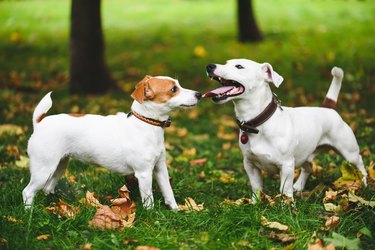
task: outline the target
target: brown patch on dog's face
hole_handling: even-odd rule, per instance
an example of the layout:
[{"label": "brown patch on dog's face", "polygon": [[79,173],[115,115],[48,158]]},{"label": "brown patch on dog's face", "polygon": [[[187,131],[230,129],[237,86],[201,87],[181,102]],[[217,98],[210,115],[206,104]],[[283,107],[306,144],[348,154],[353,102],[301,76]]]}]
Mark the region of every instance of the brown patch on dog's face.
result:
[{"label": "brown patch on dog's face", "polygon": [[73,117],[77,117],[77,118],[85,116],[85,114],[68,114],[68,115]]},{"label": "brown patch on dog's face", "polygon": [[152,97],[148,99],[156,103],[164,103],[171,99],[173,97],[177,95],[180,91],[179,87],[177,86],[175,81],[168,79],[153,78],[149,80],[149,86],[151,93],[152,91]]},{"label": "brown patch on dog's face", "polygon": [[37,116],[36,122],[39,123],[46,117],[46,114],[44,113],[42,114],[38,117]]},{"label": "brown patch on dog's face", "polygon": [[178,94],[180,90],[175,81],[171,79],[160,78],[156,77],[146,76],[143,80],[136,85],[136,88],[131,95],[131,97],[140,103],[142,103],[146,100],[150,100],[156,103],[165,103],[174,96]]}]

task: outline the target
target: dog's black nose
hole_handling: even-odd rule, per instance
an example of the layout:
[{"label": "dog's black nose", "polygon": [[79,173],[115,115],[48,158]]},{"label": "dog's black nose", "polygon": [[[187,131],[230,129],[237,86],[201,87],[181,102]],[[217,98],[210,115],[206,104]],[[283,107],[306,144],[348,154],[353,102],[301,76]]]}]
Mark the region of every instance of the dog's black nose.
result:
[{"label": "dog's black nose", "polygon": [[216,68],[216,64],[208,64],[206,67],[206,69],[208,73],[212,73],[215,69]]},{"label": "dog's black nose", "polygon": [[201,99],[202,96],[201,93],[197,92],[196,91],[195,96],[198,100]]}]

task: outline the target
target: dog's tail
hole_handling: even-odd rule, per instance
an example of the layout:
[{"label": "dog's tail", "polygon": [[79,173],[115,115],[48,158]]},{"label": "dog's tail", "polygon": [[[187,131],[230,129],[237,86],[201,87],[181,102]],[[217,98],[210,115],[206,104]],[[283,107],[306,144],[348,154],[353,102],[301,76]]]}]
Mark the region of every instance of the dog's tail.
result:
[{"label": "dog's tail", "polygon": [[46,114],[48,111],[52,106],[52,102],[51,95],[52,91],[48,93],[47,93],[38,104],[35,109],[33,115],[33,120],[32,118],[34,130],[36,126],[36,125],[42,121],[42,120],[46,115]]},{"label": "dog's tail", "polygon": [[333,77],[331,84],[324,100],[322,104],[322,107],[330,108],[335,110],[337,102],[339,93],[341,88],[341,84],[343,79],[344,73],[342,69],[338,67],[333,67],[331,71],[331,73]]}]

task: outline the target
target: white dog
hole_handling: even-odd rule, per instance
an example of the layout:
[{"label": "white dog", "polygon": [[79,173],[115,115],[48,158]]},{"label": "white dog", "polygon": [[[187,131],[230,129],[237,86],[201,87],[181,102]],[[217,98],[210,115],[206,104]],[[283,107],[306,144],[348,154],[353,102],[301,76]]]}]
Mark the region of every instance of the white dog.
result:
[{"label": "white dog", "polygon": [[152,174],[154,170],[156,178],[167,205],[172,209],[178,209],[169,180],[165,159],[164,132],[163,128],[170,125],[169,113],[176,108],[184,108],[196,106],[201,96],[198,92],[182,88],[177,80],[167,77],[160,76],[156,77],[146,76],[137,86],[131,96],[134,100],[129,114],[121,113],[106,116],[96,115],[77,115],[61,114],[44,116],[53,104],[49,92],[38,104],[33,114],[33,123],[34,131],[28,143],[28,152],[30,159],[30,166],[31,178],[29,183],[23,191],[23,198],[25,206],[30,206],[37,191],[43,189],[44,193],[53,193],[55,186],[67,167],[67,158],[72,157],[77,159],[94,163],[125,175],[134,174],[138,180],[143,206],[147,208],[153,208],[152,180]]},{"label": "white dog", "polygon": [[[234,59],[227,61],[226,65],[214,64],[207,65],[207,73],[210,78],[219,81],[223,86],[205,94],[201,97],[212,97],[213,102],[221,104],[233,99],[238,124],[241,130],[239,144],[244,157],[243,163],[251,184],[253,195],[262,190],[263,183],[261,174],[261,170],[273,173],[280,172],[280,193],[293,198],[293,191],[302,191],[311,172],[311,163],[318,150],[325,146],[333,148],[348,161],[359,169],[363,175],[363,181],[366,186],[366,171],[363,164],[356,139],[351,129],[333,108],[335,108],[343,77],[343,71],[335,66],[332,70],[333,79],[325,100],[322,107],[301,107],[297,108],[281,107],[268,83],[272,82],[278,88],[284,79],[275,72],[269,63],[260,64],[246,59]],[[301,174],[293,186],[293,181],[295,166],[302,166]]]}]

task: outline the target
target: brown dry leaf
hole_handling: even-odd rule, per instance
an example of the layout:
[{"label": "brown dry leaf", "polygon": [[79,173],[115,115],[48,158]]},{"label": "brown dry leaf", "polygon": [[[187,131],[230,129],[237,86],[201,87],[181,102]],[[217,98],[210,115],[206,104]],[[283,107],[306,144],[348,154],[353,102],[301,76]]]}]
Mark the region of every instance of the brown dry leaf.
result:
[{"label": "brown dry leaf", "polygon": [[84,204],[97,208],[99,208],[103,206],[94,196],[94,193],[92,192],[87,191],[86,194],[86,196],[83,202]]},{"label": "brown dry leaf", "polygon": [[59,202],[51,207],[49,207],[45,208],[46,211],[54,214],[58,216],[59,217],[64,217],[72,219],[74,219],[76,216],[80,211],[79,207],[76,207],[65,202],[61,200],[59,200]]},{"label": "brown dry leaf", "polygon": [[318,165],[318,161],[317,160],[313,160],[312,163],[312,173],[315,175],[319,173],[323,170],[322,166]]},{"label": "brown dry leaf", "polygon": [[266,194],[262,192],[260,192],[259,196],[262,202],[265,202],[271,205],[274,205],[276,202],[271,198],[273,197],[271,197]]},{"label": "brown dry leaf", "polygon": [[323,199],[323,203],[327,202],[328,201],[332,201],[336,200],[338,192],[337,191],[329,190],[325,192],[325,197]]},{"label": "brown dry leaf", "polygon": [[188,133],[188,132],[187,128],[178,128],[177,131],[177,136],[181,137],[185,137]]},{"label": "brown dry leaf", "polygon": [[332,216],[330,217],[326,220],[325,225],[326,227],[331,229],[335,227],[339,224],[340,220],[341,219],[337,216]]},{"label": "brown dry leaf", "polygon": [[124,227],[122,222],[122,218],[119,215],[115,214],[109,206],[103,205],[103,206],[99,208],[91,221],[89,221],[89,227],[90,227],[103,230],[106,229],[123,229]]},{"label": "brown dry leaf", "polygon": [[325,203],[323,204],[326,211],[333,212],[341,212],[343,210],[341,206],[340,205],[336,205],[332,203]]},{"label": "brown dry leaf", "polygon": [[81,249],[86,250],[92,250],[93,248],[92,249],[92,244],[90,243],[84,243],[86,244],[82,245]]},{"label": "brown dry leaf", "polygon": [[138,246],[134,249],[137,250],[159,250],[161,249],[151,246]]},{"label": "brown dry leaf", "polygon": [[349,201],[352,202],[356,203],[358,202],[363,205],[373,207],[371,208],[375,207],[375,201],[367,201],[361,197],[355,195],[350,192],[349,193]]},{"label": "brown dry leaf", "polygon": [[185,199],[185,204],[183,205],[179,205],[179,209],[182,211],[188,212],[195,211],[202,211],[204,208],[204,203],[200,204],[198,204],[190,197],[186,198]]},{"label": "brown dry leaf", "polygon": [[290,235],[285,233],[277,233],[273,231],[272,230],[268,236],[269,239],[277,241],[284,243],[289,243],[293,242],[298,238],[294,235]]},{"label": "brown dry leaf", "polygon": [[276,229],[280,231],[284,231],[286,232],[290,230],[290,227],[286,225],[282,224],[278,222],[273,221],[269,222],[265,216],[261,216],[261,224],[266,227],[272,229]]},{"label": "brown dry leaf", "polygon": [[199,159],[195,159],[190,161],[190,165],[193,166],[201,166],[205,164],[208,160],[208,158],[201,158]]},{"label": "brown dry leaf", "polygon": [[40,235],[35,238],[38,240],[48,240],[49,239],[51,235],[49,234],[42,234],[44,235]]}]

